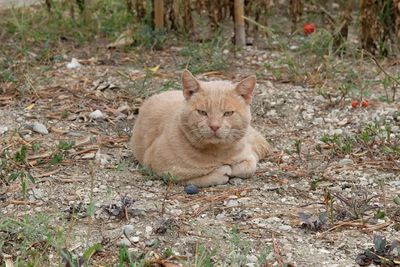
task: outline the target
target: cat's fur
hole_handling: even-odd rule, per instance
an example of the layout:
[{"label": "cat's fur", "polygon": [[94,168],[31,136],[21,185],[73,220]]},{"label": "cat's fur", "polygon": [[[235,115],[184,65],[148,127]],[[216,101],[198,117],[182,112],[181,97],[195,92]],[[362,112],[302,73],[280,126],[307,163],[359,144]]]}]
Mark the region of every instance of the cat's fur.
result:
[{"label": "cat's fur", "polygon": [[233,176],[245,178],[252,176],[255,172],[257,162],[267,155],[269,146],[265,139],[250,124],[251,119],[250,106],[256,81],[255,76],[249,77],[236,84],[226,81],[213,81],[207,82],[199,81],[188,71],[184,71],[182,77],[183,91],[169,91],[151,97],[143,103],[134,127],[130,145],[136,158],[139,162],[159,175],[167,173],[188,184],[194,184],[198,186],[208,186],[226,183]]}]

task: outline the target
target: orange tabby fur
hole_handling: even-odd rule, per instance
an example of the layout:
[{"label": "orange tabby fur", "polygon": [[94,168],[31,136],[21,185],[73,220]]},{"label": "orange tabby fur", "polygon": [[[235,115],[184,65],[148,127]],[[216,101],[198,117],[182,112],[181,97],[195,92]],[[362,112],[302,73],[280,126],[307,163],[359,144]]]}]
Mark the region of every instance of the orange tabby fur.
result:
[{"label": "orange tabby fur", "polygon": [[167,173],[188,184],[194,184],[198,186],[208,186],[226,183],[233,176],[247,178],[255,174],[257,162],[266,156],[268,151],[268,143],[250,124],[251,118],[250,105],[256,81],[254,76],[249,77],[236,84],[226,81],[216,81],[204,82],[196,80],[189,71],[184,71],[182,77],[183,91],[169,91],[151,97],[143,103],[134,127],[130,145],[136,158],[139,162],[159,175]]}]

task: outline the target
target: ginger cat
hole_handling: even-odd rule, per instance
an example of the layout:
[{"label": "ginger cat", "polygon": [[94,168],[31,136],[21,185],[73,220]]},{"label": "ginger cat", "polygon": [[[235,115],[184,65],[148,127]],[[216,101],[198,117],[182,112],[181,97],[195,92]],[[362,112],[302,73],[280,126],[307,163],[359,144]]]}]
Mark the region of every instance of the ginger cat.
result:
[{"label": "ginger cat", "polygon": [[140,163],[149,168],[158,175],[168,173],[187,184],[193,184],[202,187],[227,183],[230,177],[248,178],[256,172],[256,163],[267,155],[269,146],[265,139],[250,124],[251,119],[250,106],[256,82],[255,76],[251,76],[236,84],[226,81],[212,81],[208,82],[198,81],[189,71],[185,70],[182,76],[183,91],[168,91],[151,97],[143,103],[134,127],[130,145],[136,158]]}]

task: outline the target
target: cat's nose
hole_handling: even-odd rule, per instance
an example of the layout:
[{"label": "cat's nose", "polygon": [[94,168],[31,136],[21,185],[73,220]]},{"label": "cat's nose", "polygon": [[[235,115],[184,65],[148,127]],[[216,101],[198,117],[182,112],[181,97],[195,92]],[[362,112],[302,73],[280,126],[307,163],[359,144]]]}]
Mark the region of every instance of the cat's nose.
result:
[{"label": "cat's nose", "polygon": [[210,125],[209,127],[215,132],[217,132],[220,127],[219,125]]}]

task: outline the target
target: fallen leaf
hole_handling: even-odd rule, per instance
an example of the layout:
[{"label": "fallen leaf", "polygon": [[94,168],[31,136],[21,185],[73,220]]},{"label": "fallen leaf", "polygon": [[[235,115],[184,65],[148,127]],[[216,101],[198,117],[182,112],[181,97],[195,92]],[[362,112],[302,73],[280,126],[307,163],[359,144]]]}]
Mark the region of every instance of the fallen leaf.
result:
[{"label": "fallen leaf", "polygon": [[28,110],[31,110],[35,105],[35,103],[33,103],[31,104],[24,109]]}]

